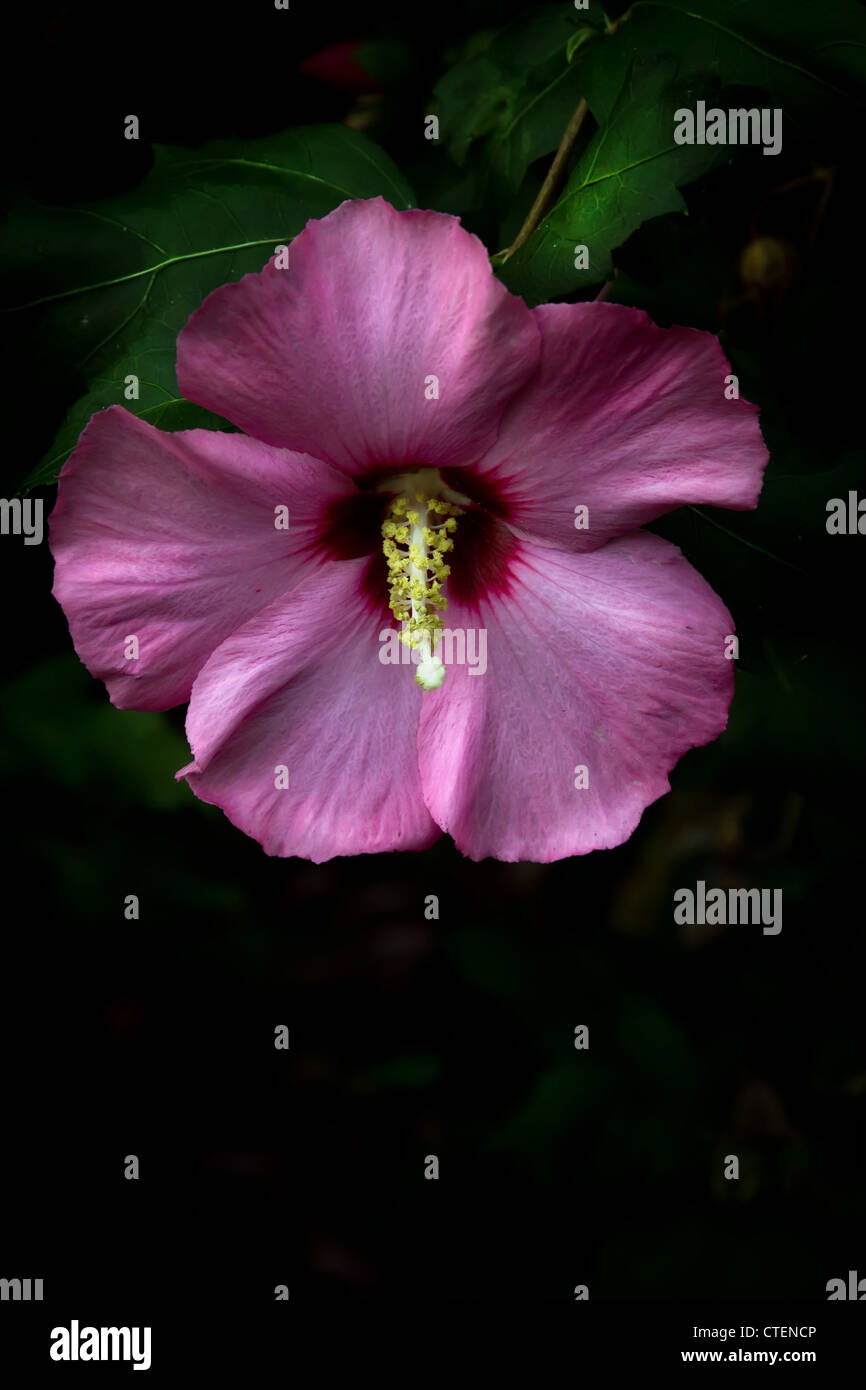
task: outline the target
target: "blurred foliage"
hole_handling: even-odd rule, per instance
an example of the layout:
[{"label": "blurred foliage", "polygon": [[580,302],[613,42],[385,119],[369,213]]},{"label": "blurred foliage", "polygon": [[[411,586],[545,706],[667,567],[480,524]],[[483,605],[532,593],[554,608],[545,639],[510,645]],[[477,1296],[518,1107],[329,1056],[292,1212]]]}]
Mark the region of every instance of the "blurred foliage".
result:
[{"label": "blurred foliage", "polygon": [[[185,741],[172,729],[165,715],[136,711],[120,711],[105,703],[89,674],[71,653],[51,660],[6,684],[1,715],[3,734],[0,743],[0,775],[8,783],[23,764],[29,777],[47,779],[73,791],[95,786],[115,805],[140,804],[156,810],[170,810],[191,801],[187,786],[174,781],[174,774],[189,758]],[[124,748],[122,762],[116,757],[118,747]],[[71,727],[70,711],[76,711]]]}]

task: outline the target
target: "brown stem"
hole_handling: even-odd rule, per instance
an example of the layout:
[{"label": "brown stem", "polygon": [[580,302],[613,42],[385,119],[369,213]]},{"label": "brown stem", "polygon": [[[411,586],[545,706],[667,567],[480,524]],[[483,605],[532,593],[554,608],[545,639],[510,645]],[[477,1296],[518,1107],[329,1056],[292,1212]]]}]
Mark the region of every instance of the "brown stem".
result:
[{"label": "brown stem", "polygon": [[588,112],[586,100],[582,98],[569,122],[541,188],[525,220],[512,244],[497,259],[501,265],[527,241],[546,214],[558,193],[565,174],[566,166]]}]

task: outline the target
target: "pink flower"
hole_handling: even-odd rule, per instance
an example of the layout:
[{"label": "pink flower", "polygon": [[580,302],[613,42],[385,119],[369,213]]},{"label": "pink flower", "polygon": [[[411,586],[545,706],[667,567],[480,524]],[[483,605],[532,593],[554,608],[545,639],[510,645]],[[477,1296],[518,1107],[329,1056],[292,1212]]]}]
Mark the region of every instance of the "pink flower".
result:
[{"label": "pink flower", "polygon": [[[163,433],[115,406],[92,417],[62,475],[50,533],[57,566],[55,587],[80,657],[120,707],[160,710],[189,699],[187,731],[195,760],[178,775],[272,854],[312,858],[428,846],[445,830],[468,857],[547,861],[620,844],[632,833],[644,808],[669,789],[667,774],[684,752],[721,734],[732,695],[731,618],[719,598],[674,546],[638,527],[674,507],[693,502],[742,509],[756,506],[766,456],[754,405],[725,396],[726,361],[714,336],[686,328],[659,329],[641,312],[602,302],[528,308],[493,277],[484,247],[451,217],[427,211],[399,212],[378,199],[346,203],[305,229],[291,245],[289,269],[270,265],[210,294],[177,340],[180,391],[245,431]],[[411,625],[410,648],[386,636]]]}]

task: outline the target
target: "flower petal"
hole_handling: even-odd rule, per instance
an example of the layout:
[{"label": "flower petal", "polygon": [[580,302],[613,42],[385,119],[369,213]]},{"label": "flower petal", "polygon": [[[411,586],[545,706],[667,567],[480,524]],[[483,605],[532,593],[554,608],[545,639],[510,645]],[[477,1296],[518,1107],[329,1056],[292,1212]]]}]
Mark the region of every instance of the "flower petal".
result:
[{"label": "flower petal", "polygon": [[[768,454],[758,423],[758,408],[742,399],[725,399],[725,379],[731,370],[714,335],[688,328],[661,329],[639,310],[603,303],[543,305],[533,311],[542,333],[542,353],[538,372],[508,406],[496,444],[471,471],[483,479],[484,500],[496,513],[526,533],[563,549],[592,550],[680,505],[704,503],[741,510],[756,507]],[[578,528],[578,506],[588,507],[588,529]]]},{"label": "flower petal", "polygon": [[[166,709],[187,699],[195,676],[221,641],[319,560],[317,542],[326,508],[353,488],[346,478],[317,460],[268,447],[239,434],[205,430],[165,433],[116,406],[93,416],[61,474],[57,502],[51,517],[50,543],[56,562],[54,593],[67,617],[77,653],[92,674],[106,681],[113,703],[122,708]],[[288,506],[289,530],[276,528],[278,506]],[[137,637],[139,656],[129,658],[131,637]]]},{"label": "flower petal", "polygon": [[484,246],[451,216],[419,210],[396,211],[381,198],[346,202],[325,218],[311,222],[290,245],[288,269],[276,269],[275,258],[263,271],[212,292],[178,337],[178,378],[183,395],[216,411],[258,439],[320,456],[357,474],[374,468],[451,465],[477,456],[492,444],[504,405],[535,369],[540,336],[530,310],[493,277]]},{"label": "flower petal", "polygon": [[[424,805],[417,763],[416,738],[421,695],[409,668],[381,664],[379,634],[388,624],[389,613],[368,596],[369,558],[332,562],[235,632],[214,654],[194,683],[186,729],[196,761],[181,771],[198,797],[221,807],[233,823],[260,842],[269,855],[293,855],[322,862],[334,856],[429,847],[441,834]],[[278,787],[281,767],[288,771],[288,787]]]},{"label": "flower petal", "polygon": [[[432,815],[469,858],[544,862],[620,844],[633,832],[645,807],[669,789],[667,774],[686,750],[716,738],[725,727],[733,686],[733,663],[724,656],[724,640],[733,630],[724,604],[674,546],[646,532],[636,532],[590,554],[571,554],[521,540],[511,550],[507,587],[474,603],[448,603],[447,627],[487,630],[487,671],[473,676],[470,665],[450,665],[443,687],[424,696],[419,731],[419,758],[425,798]],[[588,788],[575,789],[581,765],[588,770]]]}]

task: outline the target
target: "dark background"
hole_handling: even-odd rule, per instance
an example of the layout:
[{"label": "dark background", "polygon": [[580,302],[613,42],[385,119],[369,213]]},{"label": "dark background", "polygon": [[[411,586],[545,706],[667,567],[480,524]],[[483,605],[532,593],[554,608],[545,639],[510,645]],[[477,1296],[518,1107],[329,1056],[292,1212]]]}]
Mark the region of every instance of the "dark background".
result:
[{"label": "dark background", "polygon": [[[866,1264],[863,1236],[866,1079],[863,1019],[862,537],[826,535],[825,501],[858,485],[861,429],[862,126],[817,121],[776,160],[752,153],[685,190],[690,212],[647,223],[616,256],[626,287],[656,317],[720,331],[748,397],[759,402],[774,458],[757,517],[684,511],[654,528],[678,542],[733,611],[742,647],[729,732],[684,759],[628,844],[550,866],[469,863],[446,838],[428,853],[340,859],[322,866],[272,859],[172,777],[187,759],[182,710],[163,715],[117,712],[75,659],[62,613],[50,597],[51,554],[4,536],[3,914],[1,1046],[4,1065],[2,1275],[44,1276],[53,1320],[79,1316],[122,1287],[127,1322],[158,1296],[178,1308],[204,1289],[267,1302],[284,1282],[294,1302],[570,1300],[578,1282],[596,1299],[824,1299],[826,1280]],[[338,38],[400,37],[415,54],[411,77],[388,88],[368,134],[382,142],[424,197],[443,178],[418,133],[427,95],[469,34],[518,12],[517,4],[305,6],[292,0],[291,19],[264,3],[234,8],[52,5],[20,23],[4,62],[27,79],[5,90],[6,176],[50,204],[132,188],[149,166],[149,141],[184,144],[345,118],[356,99],[297,73],[298,62]],[[19,353],[13,333],[6,340],[3,484],[9,497],[48,445],[76,391],[75,382]],[[672,892],[695,882],[784,889],[784,931],[775,938],[748,927],[689,932],[672,924]],[[791,271],[769,286],[744,281],[738,259],[759,230],[792,248]],[[834,170],[832,193],[820,209],[820,182],[773,193],[817,168]],[[139,112],[149,137],[132,146],[118,134],[124,113]],[[723,1155],[740,1155],[740,1182],[723,1181]],[[126,894],[141,896],[141,921],[123,919]],[[291,1051],[274,1051],[273,1028],[290,1026]],[[424,1155],[439,1155],[441,1180],[424,1181]],[[127,1153],[140,1156],[141,1181],[122,1178]],[[590,1026],[590,1052],[573,1050],[574,1027]],[[424,921],[426,895],[439,895],[440,921]],[[483,233],[483,209],[465,220]]]}]

